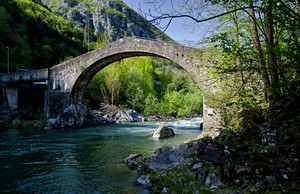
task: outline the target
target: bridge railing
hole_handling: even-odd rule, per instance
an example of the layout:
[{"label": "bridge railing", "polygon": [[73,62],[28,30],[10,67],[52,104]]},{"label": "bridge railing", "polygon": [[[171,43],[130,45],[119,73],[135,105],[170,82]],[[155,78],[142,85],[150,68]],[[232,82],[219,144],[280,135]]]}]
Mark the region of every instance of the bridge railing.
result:
[{"label": "bridge railing", "polygon": [[168,40],[170,41],[160,39],[147,37],[135,36],[125,36],[117,40],[115,41],[117,41],[124,38],[136,38],[141,39],[154,41],[161,42],[169,43],[174,44],[180,44],[178,43],[177,42],[173,40]]},{"label": "bridge railing", "polygon": [[141,39],[154,41],[167,43],[180,45],[188,47],[196,48],[200,48],[208,44],[209,43],[196,41],[183,40],[178,42],[174,40],[170,39],[172,40],[165,40],[154,38],[143,37],[137,36],[126,36],[121,38],[120,38],[115,41],[117,41],[124,38],[136,38]]}]

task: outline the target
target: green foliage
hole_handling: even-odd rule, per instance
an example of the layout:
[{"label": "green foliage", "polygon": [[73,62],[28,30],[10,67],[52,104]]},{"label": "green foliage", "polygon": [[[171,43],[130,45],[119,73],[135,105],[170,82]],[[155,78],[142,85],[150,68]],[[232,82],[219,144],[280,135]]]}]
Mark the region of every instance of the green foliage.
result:
[{"label": "green foliage", "polygon": [[[209,69],[209,77],[215,84],[218,90],[212,94],[208,94],[206,97],[212,105],[217,107],[221,110],[223,118],[223,127],[238,130],[255,127],[255,121],[249,122],[254,118],[252,113],[263,114],[262,108],[270,110],[265,112],[265,119],[277,128],[278,119],[287,119],[292,117],[286,110],[295,108],[299,111],[299,104],[296,99],[299,98],[299,87],[300,79],[299,68],[300,60],[299,45],[300,41],[299,32],[299,12],[299,6],[296,6],[296,1],[265,1],[269,3],[261,1],[208,1],[214,5],[223,7],[227,10],[231,10],[235,9],[237,5],[246,7],[250,5],[254,5],[261,8],[253,10],[254,14],[252,17],[249,13],[249,9],[242,12],[239,11],[219,17],[216,21],[219,25],[218,31],[210,40],[214,48],[209,48],[214,60],[210,60],[207,66]],[[240,122],[242,116],[247,122]],[[210,14],[219,13],[216,9]],[[251,112],[251,114],[243,114],[246,112]],[[286,19],[291,17],[294,19]]]},{"label": "green foliage", "polygon": [[47,123],[46,120],[33,120],[25,121],[27,120],[22,120],[20,121],[19,121],[15,123],[11,124],[7,126],[4,127],[6,128],[11,129],[15,129],[32,130],[44,130],[45,127]]},{"label": "green foliage", "polygon": [[153,82],[150,77],[145,76],[144,78],[143,74],[138,67],[132,67],[127,73],[124,80],[125,89],[124,93],[127,100],[132,109],[136,109],[138,111],[142,111],[144,107],[143,108],[143,103],[145,100],[148,94],[154,94]]},{"label": "green foliage", "polygon": [[144,102],[144,107],[143,114],[148,115],[153,115],[157,114],[157,113],[159,109],[159,101],[158,97],[153,94],[148,94]]},{"label": "green foliage", "polygon": [[[13,0],[9,1],[1,1],[0,4],[0,31],[1,35],[0,40],[0,49],[1,53],[6,53],[7,51],[6,47],[9,46],[10,50],[11,71],[14,71],[16,66],[29,69],[35,69],[53,66],[66,58],[66,56],[76,56],[82,53],[86,52],[86,50],[82,45],[81,40],[83,40],[83,31],[67,20],[62,17],[55,14],[47,8],[31,0]],[[2,70],[0,71],[4,71],[6,55],[1,55],[0,58]]]},{"label": "green foliage", "polygon": [[[100,71],[91,81],[87,88],[85,96],[86,102],[90,108],[99,108],[99,104],[102,103],[112,104],[123,107],[132,108],[145,115],[153,115],[158,114],[166,116],[183,116],[202,112],[202,95],[198,88],[187,73],[182,70],[170,66],[164,67],[158,64],[157,59],[149,57],[132,57],[112,64]],[[168,61],[158,60],[167,64],[173,64]],[[114,92],[111,92],[113,88]]]},{"label": "green foliage", "polygon": [[116,103],[119,96],[119,94],[121,90],[121,82],[120,77],[121,75],[116,66],[117,66],[117,64],[113,64],[110,68],[107,68],[105,74],[106,72],[105,78],[104,76],[105,81],[102,85],[101,89],[103,93],[107,92],[108,96],[110,96],[110,102],[113,106]]},{"label": "green foliage", "polygon": [[165,95],[163,96],[163,100],[161,104],[162,105],[160,112],[165,113],[163,114],[168,115],[177,116],[177,114],[180,116],[184,116],[181,114],[185,111],[181,109],[182,102],[184,101],[184,96],[179,93],[180,92],[174,91],[167,91]]},{"label": "green foliage", "polygon": [[114,17],[116,19],[124,19],[126,18],[125,14],[124,14],[121,12],[115,9],[113,9],[109,7],[108,7],[105,13],[105,16],[110,17]]},{"label": "green foliage", "polygon": [[187,169],[174,168],[161,171],[157,171],[155,170],[150,173],[150,180],[152,184],[152,192],[155,193],[161,193],[163,189],[164,188],[168,188],[170,193],[183,193],[187,194],[192,193],[213,193],[210,191],[205,189],[199,182],[195,180],[195,174],[190,172],[189,173]]},{"label": "green foliage", "polygon": [[107,33],[99,33],[98,32],[96,41],[92,42],[89,43],[89,48],[93,50],[95,50],[104,46],[108,44],[109,40],[109,37]]},{"label": "green foliage", "polygon": [[161,114],[166,116],[169,115],[182,117],[183,116],[195,113],[200,113],[203,108],[203,104],[202,95],[200,91],[192,91],[185,93],[181,91],[176,91],[168,90],[164,96],[163,97],[159,107],[160,107],[159,112]]},{"label": "green foliage", "polygon": [[42,60],[43,66],[47,66],[47,65],[51,64],[52,60],[53,50],[51,46],[49,45],[44,45],[42,48],[42,56],[43,62]]}]

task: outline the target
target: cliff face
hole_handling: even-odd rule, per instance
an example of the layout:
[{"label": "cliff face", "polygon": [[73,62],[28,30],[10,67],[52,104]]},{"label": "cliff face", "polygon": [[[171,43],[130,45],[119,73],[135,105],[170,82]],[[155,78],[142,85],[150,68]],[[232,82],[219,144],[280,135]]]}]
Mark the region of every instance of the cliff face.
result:
[{"label": "cliff face", "polygon": [[46,5],[55,12],[55,13],[64,17],[71,21],[79,27],[84,28],[91,34],[95,36],[104,34],[108,35],[110,41],[114,41],[120,38],[127,36],[133,36],[152,39],[171,40],[171,39],[139,14],[130,8],[120,0],[39,0],[42,4]]}]

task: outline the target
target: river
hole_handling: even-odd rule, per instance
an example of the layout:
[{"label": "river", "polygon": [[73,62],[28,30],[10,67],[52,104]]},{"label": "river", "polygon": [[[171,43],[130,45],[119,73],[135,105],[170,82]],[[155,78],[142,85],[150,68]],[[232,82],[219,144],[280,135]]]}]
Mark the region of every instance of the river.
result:
[{"label": "river", "polygon": [[166,125],[173,128],[176,135],[169,139],[156,140],[147,135],[156,128],[159,122],[134,123],[126,124],[114,124],[88,128],[78,129],[43,131],[29,130],[9,130],[0,132],[0,193],[105,193],[147,193],[144,189],[133,184],[138,177],[137,172],[130,170],[120,163],[123,159],[134,153],[141,153],[144,155],[148,155],[156,149],[165,145],[173,145],[182,143],[187,140],[196,138],[202,132],[198,129],[203,118],[195,118],[190,120],[181,120],[164,123]]}]

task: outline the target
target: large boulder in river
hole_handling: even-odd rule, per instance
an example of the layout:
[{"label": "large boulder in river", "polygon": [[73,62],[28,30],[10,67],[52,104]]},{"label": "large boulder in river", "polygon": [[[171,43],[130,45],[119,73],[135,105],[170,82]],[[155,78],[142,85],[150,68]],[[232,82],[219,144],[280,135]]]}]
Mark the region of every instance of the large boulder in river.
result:
[{"label": "large boulder in river", "polygon": [[174,131],[173,129],[163,125],[161,125],[157,127],[155,131],[154,131],[152,135],[154,138],[158,138],[158,139],[170,137],[175,135]]},{"label": "large boulder in river", "polygon": [[117,123],[130,122],[144,122],[145,120],[146,119],[139,114],[139,113],[134,110],[131,109],[126,111],[124,110],[120,110],[115,116],[115,120]]},{"label": "large boulder in river", "polygon": [[46,128],[46,129],[59,128],[68,128],[81,127],[83,124],[86,118],[88,110],[86,106],[82,104],[72,104],[61,113],[56,119],[50,119]]}]

